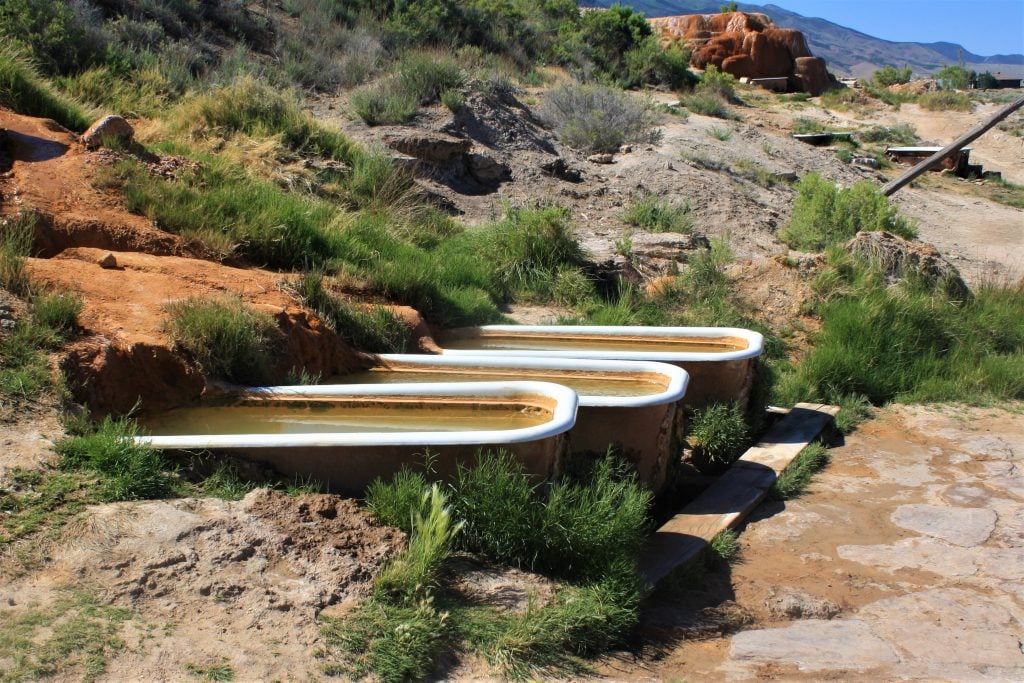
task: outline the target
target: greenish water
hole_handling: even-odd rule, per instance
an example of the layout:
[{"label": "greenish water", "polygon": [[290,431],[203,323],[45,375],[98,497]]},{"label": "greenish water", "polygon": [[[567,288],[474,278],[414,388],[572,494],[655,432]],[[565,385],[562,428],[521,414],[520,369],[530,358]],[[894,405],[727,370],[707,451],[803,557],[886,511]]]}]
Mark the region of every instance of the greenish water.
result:
[{"label": "greenish water", "polygon": [[731,338],[681,337],[677,338],[659,337],[612,337],[538,334],[534,335],[509,333],[505,334],[489,334],[476,336],[440,338],[439,343],[443,348],[455,350],[548,350],[552,351],[579,350],[653,352],[673,353],[690,352],[722,353],[745,349],[747,344],[741,339]]},{"label": "greenish water", "polygon": [[355,406],[341,403],[306,401],[267,401],[229,405],[203,406],[177,409],[139,419],[144,432],[157,436],[185,435],[278,434],[383,432],[427,431],[436,432],[500,430],[523,428],[542,424],[550,419],[550,412],[539,408],[515,404],[475,406],[427,403],[406,405],[385,403]]},{"label": "greenish water", "polygon": [[664,391],[667,385],[667,379],[652,373],[629,375],[622,373],[610,373],[600,376],[569,372],[550,372],[522,369],[469,367],[459,370],[443,366],[430,366],[430,370],[396,370],[381,368],[333,377],[327,383],[352,384],[377,384],[455,382],[506,381],[544,381],[557,383],[569,387],[582,396],[635,397],[652,395]]}]

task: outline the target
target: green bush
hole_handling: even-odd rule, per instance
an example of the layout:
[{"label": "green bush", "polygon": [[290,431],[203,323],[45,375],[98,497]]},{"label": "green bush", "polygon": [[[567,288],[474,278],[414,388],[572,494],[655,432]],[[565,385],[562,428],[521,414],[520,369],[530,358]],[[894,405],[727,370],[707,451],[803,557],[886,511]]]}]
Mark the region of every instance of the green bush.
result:
[{"label": "green bush", "polygon": [[541,115],[567,145],[583,150],[594,152],[616,152],[623,143],[655,142],[661,137],[654,127],[658,119],[656,112],[651,103],[614,88],[596,85],[569,84],[548,92],[541,107]]},{"label": "green bush", "polygon": [[688,439],[694,451],[694,460],[701,468],[718,469],[730,465],[742,455],[750,444],[750,436],[742,408],[737,402],[727,404],[719,403],[694,411],[689,423]]},{"label": "green bush", "polygon": [[695,87],[698,93],[710,94],[715,95],[725,101],[732,101],[735,97],[735,89],[736,81],[735,77],[728,73],[720,70],[713,64],[708,64],[704,72],[701,76],[699,84]]},{"label": "green bush", "polygon": [[275,354],[282,335],[271,315],[250,309],[241,299],[226,298],[222,300],[191,298],[169,304],[167,330],[177,345],[189,352],[207,375],[240,384],[261,384],[272,380]]},{"label": "green bush", "polygon": [[676,90],[693,86],[698,79],[689,71],[690,57],[690,49],[684,42],[676,42],[664,48],[656,36],[649,36],[625,53],[626,77],[618,82],[625,87],[640,87],[644,85],[660,85]]},{"label": "green bush", "polygon": [[918,97],[917,102],[921,108],[930,111],[963,111],[967,112],[972,111],[973,105],[969,96],[964,93],[948,91],[940,91],[923,93]]},{"label": "green bush", "polygon": [[412,534],[414,522],[418,515],[425,513],[425,494],[429,491],[430,486],[423,474],[403,468],[388,481],[377,479],[367,488],[365,500],[367,507],[379,522],[397,527],[408,534]]},{"label": "green bush", "polygon": [[465,94],[459,89],[449,89],[441,93],[440,100],[443,105],[453,113],[457,113],[461,109],[465,102]]},{"label": "green bush", "polygon": [[81,132],[86,130],[92,121],[90,115],[78,104],[54,90],[39,74],[26,57],[9,44],[0,45],[0,103],[20,114],[53,119],[70,130]]},{"label": "green bush", "polygon": [[107,417],[93,430],[83,435],[66,438],[56,444],[56,449],[61,457],[61,467],[68,469],[83,469],[96,472],[100,477],[99,491],[102,498],[109,501],[150,499],[168,496],[173,492],[174,478],[166,470],[166,465],[160,453],[146,445],[135,444],[132,439],[139,433],[136,424],[129,419]]},{"label": "green bush", "polygon": [[796,134],[813,134],[817,133],[828,132],[827,129],[821,121],[805,117],[798,117],[793,120],[791,131]]},{"label": "green bush", "polygon": [[966,90],[970,85],[975,75],[973,71],[958,65],[947,65],[942,69],[935,73],[933,77],[938,81],[941,88],[945,90]]},{"label": "green bush", "polygon": [[37,295],[32,298],[31,307],[32,316],[35,322],[54,331],[58,335],[64,336],[73,331],[77,324],[77,318],[83,308],[83,302],[80,296],[74,293],[66,292],[57,293],[52,292]]},{"label": "green bush", "polygon": [[863,142],[876,143],[883,143],[901,145],[915,145],[920,143],[920,140],[913,125],[908,123],[903,123],[890,127],[875,125],[861,132],[858,136]]},{"label": "green bush", "polygon": [[849,188],[840,189],[817,174],[810,173],[797,184],[797,196],[794,202],[792,219],[780,234],[780,238],[793,248],[808,251],[818,251],[852,237],[859,231],[887,231],[909,239],[917,236],[916,230],[910,222],[900,216],[896,210],[873,184],[867,181],[861,181]]},{"label": "green bush", "polygon": [[724,119],[735,118],[727,106],[726,100],[716,93],[710,92],[697,92],[691,95],[688,95],[682,98],[682,102],[685,107],[694,113],[706,116]]},{"label": "green bush", "polygon": [[870,79],[879,87],[886,87],[896,84],[904,84],[909,82],[912,76],[912,69],[906,65],[901,69],[891,65],[885,65],[882,69],[876,70]]},{"label": "green bush", "polygon": [[400,90],[393,81],[383,83],[354,92],[350,99],[350,106],[352,113],[370,126],[402,124],[412,119],[416,114],[418,107],[417,99],[413,94]]},{"label": "green bush", "polygon": [[398,91],[416,99],[418,104],[427,105],[439,101],[441,94],[446,91],[461,88],[465,83],[465,76],[458,62],[452,57],[445,54],[413,52],[404,56],[398,65],[396,73],[396,86]]},{"label": "green bush", "polygon": [[681,206],[676,206],[649,193],[635,198],[631,204],[627,207],[623,217],[623,222],[651,232],[671,232],[688,233],[692,230],[694,225],[689,202]]}]

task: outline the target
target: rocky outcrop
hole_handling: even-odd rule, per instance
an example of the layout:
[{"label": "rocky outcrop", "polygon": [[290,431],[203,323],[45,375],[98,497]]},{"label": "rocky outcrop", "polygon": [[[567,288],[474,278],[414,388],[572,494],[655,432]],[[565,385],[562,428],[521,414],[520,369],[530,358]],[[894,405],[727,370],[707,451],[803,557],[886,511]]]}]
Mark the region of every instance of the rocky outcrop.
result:
[{"label": "rocky outcrop", "polygon": [[881,270],[889,284],[901,279],[912,273],[929,281],[942,288],[953,298],[964,299],[970,296],[969,290],[956,267],[942,256],[932,245],[909,241],[898,236],[887,232],[871,232],[861,231],[845,245],[846,250],[863,257],[870,261]]},{"label": "rocky outcrop", "polygon": [[691,64],[703,70],[710,64],[738,78],[788,78],[790,88],[818,95],[828,87],[830,81],[824,60],[812,56],[802,31],[778,28],[766,14],[734,12],[728,13],[667,17],[651,19],[652,26],[665,42],[684,41],[692,48]]}]

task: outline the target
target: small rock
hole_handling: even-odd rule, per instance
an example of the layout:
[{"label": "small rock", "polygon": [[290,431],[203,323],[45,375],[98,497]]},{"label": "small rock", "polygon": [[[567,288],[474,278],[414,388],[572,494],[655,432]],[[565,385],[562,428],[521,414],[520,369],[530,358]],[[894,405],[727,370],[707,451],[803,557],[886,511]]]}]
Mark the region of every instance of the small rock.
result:
[{"label": "small rock", "polygon": [[597,164],[605,164],[605,165],[614,163],[614,155],[610,153],[601,153],[597,154],[594,154],[587,157],[587,161]]},{"label": "small rock", "polygon": [[115,256],[112,253],[108,252],[98,260],[98,264],[101,268],[108,269],[113,269],[117,268],[117,261]]},{"label": "small rock", "polygon": [[131,125],[122,117],[115,115],[108,115],[95,122],[82,136],[81,140],[87,149],[97,149],[105,142],[116,141],[122,144],[130,143],[133,139],[134,131]]},{"label": "small rock", "polygon": [[774,618],[783,619],[830,619],[839,614],[840,610],[839,606],[828,600],[797,590],[784,589],[777,593],[773,592],[765,601],[765,606]]},{"label": "small rock", "polygon": [[8,319],[0,319],[0,330],[13,330],[16,326],[16,321],[12,319]]},{"label": "small rock", "polygon": [[630,153],[634,150],[633,149],[632,145],[631,145],[625,144],[627,145],[622,145],[619,150],[620,155],[621,154],[625,154]]},{"label": "small rock", "polygon": [[871,157],[866,157],[860,156],[858,157],[853,157],[852,164],[865,167],[871,168],[876,170],[880,168],[879,162],[875,159]]}]

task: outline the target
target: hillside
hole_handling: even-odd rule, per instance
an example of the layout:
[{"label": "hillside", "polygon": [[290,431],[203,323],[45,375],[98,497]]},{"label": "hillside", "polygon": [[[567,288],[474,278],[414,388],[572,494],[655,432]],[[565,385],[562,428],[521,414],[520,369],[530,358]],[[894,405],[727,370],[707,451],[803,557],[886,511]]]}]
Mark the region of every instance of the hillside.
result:
[{"label": "hillside", "polygon": [[[883,64],[910,65],[918,74],[928,74],[947,64],[957,62],[961,52],[968,67],[981,71],[1007,71],[1013,73],[1024,70],[1024,54],[982,56],[971,53],[958,44],[947,42],[926,43],[912,42],[895,42],[877,38],[823,19],[804,16],[775,5],[758,5],[739,3],[739,10],[766,13],[781,27],[799,29],[805,34],[813,54],[825,58],[831,71],[838,74],[859,76],[868,75]],[[716,13],[722,3],[710,0],[640,0],[629,4],[650,17],[692,13]],[[614,4],[613,0],[598,0],[593,5],[606,7]]]}]

